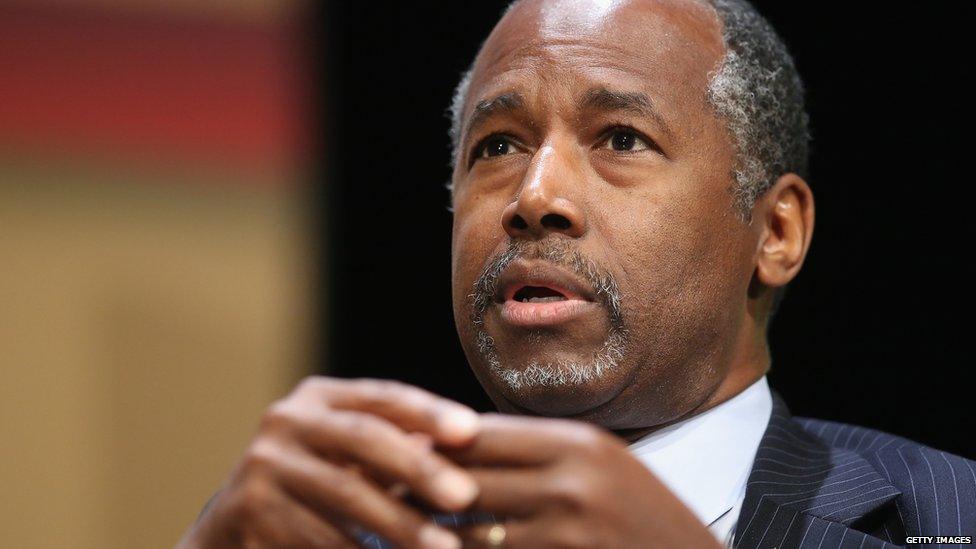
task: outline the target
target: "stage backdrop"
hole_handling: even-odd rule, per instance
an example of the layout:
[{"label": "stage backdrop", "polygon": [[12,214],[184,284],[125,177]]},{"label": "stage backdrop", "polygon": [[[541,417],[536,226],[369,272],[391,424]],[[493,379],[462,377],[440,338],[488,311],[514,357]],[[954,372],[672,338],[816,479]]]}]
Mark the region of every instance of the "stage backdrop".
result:
[{"label": "stage backdrop", "polygon": [[0,486],[0,547],[114,549],[172,547],[222,481],[252,435],[262,409],[311,369],[314,235],[309,231],[307,129],[311,116],[301,5],[288,1],[25,1],[0,3],[0,351],[4,379],[0,386]]}]

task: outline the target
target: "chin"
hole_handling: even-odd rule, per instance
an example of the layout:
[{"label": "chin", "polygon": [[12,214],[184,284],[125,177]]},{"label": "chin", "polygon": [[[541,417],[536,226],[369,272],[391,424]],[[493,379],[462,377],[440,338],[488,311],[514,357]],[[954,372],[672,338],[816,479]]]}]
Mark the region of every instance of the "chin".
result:
[{"label": "chin", "polygon": [[612,400],[623,390],[603,379],[574,386],[546,386],[538,385],[513,389],[506,385],[498,387],[505,401],[499,405],[500,410],[505,412],[548,417],[562,417],[567,418],[585,416]]},{"label": "chin", "polygon": [[623,359],[623,339],[611,338],[592,352],[584,353],[560,351],[523,353],[510,353],[503,349],[486,348],[485,343],[481,345],[480,377],[501,411],[515,413],[553,417],[572,417],[586,415],[612,400],[623,391],[631,377],[629,367]]}]

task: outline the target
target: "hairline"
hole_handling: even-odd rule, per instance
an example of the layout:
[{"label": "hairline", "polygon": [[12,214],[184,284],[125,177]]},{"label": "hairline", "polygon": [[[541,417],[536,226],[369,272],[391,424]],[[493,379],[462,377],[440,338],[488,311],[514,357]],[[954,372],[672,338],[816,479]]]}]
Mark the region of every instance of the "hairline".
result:
[{"label": "hairline", "polygon": [[[734,151],[734,161],[730,176],[732,183],[730,187],[731,206],[744,223],[752,223],[752,210],[757,200],[768,192],[775,178],[794,172],[805,178],[809,156],[809,140],[808,117],[803,100],[804,88],[791,56],[776,31],[758,12],[749,0],[693,0],[710,6],[720,26],[724,53],[716,65],[708,74],[708,83],[705,90],[705,101],[711,108],[713,115],[722,122]],[[736,52],[737,39],[732,33],[743,30],[743,24],[733,28],[736,16],[742,12],[727,11],[729,4],[743,6],[759,19],[758,28],[750,27],[748,31],[768,40],[772,36],[774,47],[783,49],[774,63],[778,72],[785,66],[789,71],[788,76],[794,79],[785,90],[788,98],[797,101],[799,110],[787,114],[800,115],[800,120],[791,120],[790,124],[797,124],[792,130],[802,129],[803,136],[793,135],[796,140],[788,142],[791,147],[799,144],[800,150],[781,149],[775,158],[763,158],[754,150],[748,150],[758,144],[743,134],[742,121],[733,120],[734,113],[724,112],[730,100],[722,104],[716,99],[723,91],[721,84],[728,86],[747,69],[736,65],[744,59]],[[460,144],[462,119],[477,57],[470,67],[464,71],[455,91],[448,111],[451,121],[451,160],[452,176],[447,185],[453,204],[454,190],[453,176],[461,156]],[[777,312],[786,290],[784,286],[777,289],[766,318],[768,322]],[[521,1],[515,0],[505,8],[502,18]],[[755,119],[747,119],[746,126],[760,125]],[[779,168],[776,173],[770,173],[771,166]],[[788,97],[795,92],[798,96]]]},{"label": "hairline", "polygon": [[[464,123],[463,116],[467,103],[468,95],[477,59],[477,55],[469,68],[462,72],[461,77],[456,87],[447,113],[451,121],[449,133],[451,141],[451,159],[450,166],[453,171],[461,160],[461,137],[467,133],[467,124]],[[715,116],[726,123],[727,132],[738,157],[741,153],[729,126],[727,117],[722,116],[718,111],[710,93],[714,82],[721,76],[723,69],[729,65],[733,53],[730,47],[725,31],[725,22],[712,0],[694,0],[709,6],[722,28],[722,41],[725,51],[722,57],[716,65],[708,74],[708,85],[705,91],[705,98]],[[521,0],[513,0],[505,9],[502,14],[501,21]],[[446,186],[453,196],[453,174],[451,179]],[[732,175],[734,182],[736,178],[734,171]],[[478,52],[483,48],[483,43]]]},{"label": "hairline", "polygon": [[[747,138],[736,133],[742,128],[736,127],[731,113],[723,113],[724,106],[716,98],[722,92],[721,85],[735,79],[735,65],[741,59],[732,44],[727,16],[717,4],[717,0],[693,0],[709,6],[721,27],[722,41],[725,50],[722,57],[708,75],[708,84],[705,90],[705,101],[711,108],[713,115],[723,122],[728,137],[735,152],[735,162],[730,174],[733,183],[730,189],[733,204],[740,218],[747,222],[751,220],[751,211],[755,201],[765,193],[771,185],[771,180],[790,171],[786,169],[780,174],[770,174],[763,159],[758,159],[747,150],[750,144]],[[451,123],[450,130],[452,175],[464,152],[460,149],[461,137],[465,133],[462,120],[472,79],[475,62],[463,73],[454,93],[448,112]],[[518,4],[520,0],[514,0],[505,9],[502,18]],[[453,175],[447,186],[453,198]],[[755,120],[750,120],[749,124],[755,124]],[[755,9],[746,1],[750,8]]]}]

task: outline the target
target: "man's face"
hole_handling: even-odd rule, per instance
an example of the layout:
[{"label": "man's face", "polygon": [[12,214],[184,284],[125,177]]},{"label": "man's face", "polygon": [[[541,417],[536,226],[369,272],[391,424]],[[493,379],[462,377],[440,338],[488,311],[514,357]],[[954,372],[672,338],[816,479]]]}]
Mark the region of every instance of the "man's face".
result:
[{"label": "man's face", "polygon": [[513,9],[494,30],[477,58],[464,112],[458,161],[454,174],[453,293],[456,324],[468,359],[489,395],[503,411],[584,418],[618,430],[658,425],[684,415],[702,403],[726,378],[747,318],[747,293],[754,266],[757,232],[736,216],[730,193],[734,154],[725,125],[713,115],[706,98],[710,72],[717,69],[724,52],[719,21],[709,7],[694,1],[526,0]]}]

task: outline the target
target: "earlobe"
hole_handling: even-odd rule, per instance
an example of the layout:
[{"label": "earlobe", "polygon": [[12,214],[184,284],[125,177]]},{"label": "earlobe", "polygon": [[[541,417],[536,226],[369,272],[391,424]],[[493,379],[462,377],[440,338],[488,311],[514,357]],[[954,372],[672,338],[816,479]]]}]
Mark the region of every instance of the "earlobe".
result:
[{"label": "earlobe", "polygon": [[754,211],[754,219],[762,224],[757,252],[756,279],[765,286],[775,288],[785,286],[797,275],[809,249],[814,227],[814,198],[808,184],[798,175],[790,173],[782,176],[763,196]]}]

